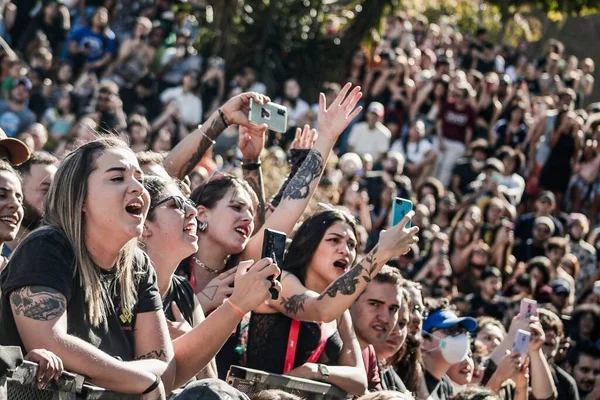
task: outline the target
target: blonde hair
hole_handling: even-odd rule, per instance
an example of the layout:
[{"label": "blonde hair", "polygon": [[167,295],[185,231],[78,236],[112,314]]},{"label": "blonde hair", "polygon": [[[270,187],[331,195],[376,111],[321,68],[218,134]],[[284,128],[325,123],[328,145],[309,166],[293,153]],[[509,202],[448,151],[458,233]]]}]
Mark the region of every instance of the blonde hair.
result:
[{"label": "blonde hair", "polygon": [[137,301],[136,285],[134,278],[138,269],[142,266],[142,262],[136,262],[137,238],[130,240],[120,251],[116,261],[117,274],[115,286],[109,291],[103,290],[101,270],[93,261],[85,243],[85,220],[81,211],[88,194],[88,177],[96,168],[96,159],[109,149],[122,148],[128,148],[124,142],[116,138],[106,137],[84,144],[66,157],[59,167],[46,197],[44,207],[45,215],[44,219],[46,224],[57,228],[65,234],[71,244],[75,257],[75,268],[79,268],[80,276],[80,282],[83,288],[87,305],[89,318],[93,326],[97,327],[106,319],[108,310],[113,308],[111,294],[118,292],[120,296],[123,315],[130,315]]}]

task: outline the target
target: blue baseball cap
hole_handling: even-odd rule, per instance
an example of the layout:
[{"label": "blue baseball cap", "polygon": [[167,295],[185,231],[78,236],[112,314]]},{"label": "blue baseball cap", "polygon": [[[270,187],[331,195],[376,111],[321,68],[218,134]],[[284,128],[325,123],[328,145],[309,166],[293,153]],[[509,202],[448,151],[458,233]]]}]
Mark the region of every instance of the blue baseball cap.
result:
[{"label": "blue baseball cap", "polygon": [[428,333],[434,329],[447,329],[458,325],[464,328],[469,332],[474,332],[477,327],[477,321],[471,317],[458,317],[452,310],[440,310],[429,315],[423,324],[423,331]]}]

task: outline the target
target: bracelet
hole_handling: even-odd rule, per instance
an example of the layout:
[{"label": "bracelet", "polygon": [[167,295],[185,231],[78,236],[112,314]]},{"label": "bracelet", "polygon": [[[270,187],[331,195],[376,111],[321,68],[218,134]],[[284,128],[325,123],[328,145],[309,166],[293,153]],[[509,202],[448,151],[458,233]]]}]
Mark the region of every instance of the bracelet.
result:
[{"label": "bracelet", "polygon": [[216,143],[216,141],[211,138],[201,129],[202,125],[203,124],[199,124],[197,128],[203,136],[207,139],[212,142],[212,145],[215,145]]},{"label": "bracelet", "polygon": [[217,110],[225,127],[228,127],[229,125],[226,121],[224,113],[219,107]]},{"label": "bracelet", "polygon": [[161,381],[159,376],[157,375],[155,375],[155,381],[142,393],[143,395],[148,394],[152,392],[159,386]]},{"label": "bracelet", "polygon": [[226,302],[233,308],[240,318],[243,318],[245,314],[235,305],[228,299],[226,299],[225,302]]},{"label": "bracelet", "polygon": [[250,171],[251,170],[256,170],[260,168],[262,164],[262,163],[259,159],[258,161],[249,163],[243,163],[242,165],[242,169]]}]

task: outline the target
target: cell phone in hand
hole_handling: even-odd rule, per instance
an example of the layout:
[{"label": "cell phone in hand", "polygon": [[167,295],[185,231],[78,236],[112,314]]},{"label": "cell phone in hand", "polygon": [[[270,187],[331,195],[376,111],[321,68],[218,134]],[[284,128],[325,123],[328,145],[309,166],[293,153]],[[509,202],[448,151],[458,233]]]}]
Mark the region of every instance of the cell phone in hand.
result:
[{"label": "cell phone in hand", "polygon": [[520,307],[520,318],[523,320],[529,319],[531,317],[536,315],[537,313],[537,301],[530,299],[526,298],[521,300]]},{"label": "cell phone in hand", "polygon": [[513,352],[518,352],[522,361],[528,353],[528,347],[531,335],[530,332],[523,330],[519,329],[516,334],[514,343],[513,344]]},{"label": "cell phone in hand", "polygon": [[[285,253],[285,249],[287,237],[285,233],[284,233],[269,229],[265,229],[264,233],[262,253],[262,258],[270,258],[281,268],[283,264]],[[277,301],[279,293],[273,288],[270,289],[272,299]],[[280,276],[275,276],[272,279],[280,280]]]},{"label": "cell phone in hand", "polygon": [[284,133],[287,131],[287,126],[288,112],[286,107],[272,102],[266,103],[261,105],[254,102],[251,98],[250,103],[249,120],[254,123],[259,124],[266,124],[269,129],[277,132]]},{"label": "cell phone in hand", "polygon": [[593,292],[595,295],[600,297],[600,280],[594,282]]},{"label": "cell phone in hand", "polygon": [[[409,200],[398,197],[396,197],[393,202],[392,207],[392,226],[397,225],[413,208],[413,203]],[[406,226],[406,228],[411,228],[411,222],[409,221]]]}]

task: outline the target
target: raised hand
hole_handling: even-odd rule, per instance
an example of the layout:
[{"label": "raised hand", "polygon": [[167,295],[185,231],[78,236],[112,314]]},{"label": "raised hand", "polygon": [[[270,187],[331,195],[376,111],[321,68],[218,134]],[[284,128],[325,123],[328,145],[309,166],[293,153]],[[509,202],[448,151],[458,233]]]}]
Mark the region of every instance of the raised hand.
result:
[{"label": "raised hand", "polygon": [[290,146],[290,150],[298,149],[299,150],[308,150],[312,148],[315,139],[317,135],[317,131],[314,129],[310,129],[310,125],[305,125],[303,129],[297,127],[296,130],[295,137]]},{"label": "raised hand", "polygon": [[381,253],[387,259],[405,254],[409,251],[409,246],[416,242],[415,236],[418,232],[419,228],[415,226],[408,228],[405,227],[415,214],[414,211],[410,211],[398,224],[385,231],[381,232],[377,245]]},{"label": "raised hand", "polygon": [[201,292],[196,295],[204,311],[208,313],[214,310],[222,304],[225,299],[229,298],[233,292],[233,288],[229,286],[232,285],[235,279],[235,275],[238,267],[236,267],[222,273],[210,281]]},{"label": "raised hand", "polygon": [[171,305],[171,309],[176,320],[174,321],[167,320],[170,337],[172,341],[192,330],[192,326],[186,321],[176,303],[172,301]]},{"label": "raised hand", "polygon": [[362,107],[356,107],[362,95],[360,86],[356,86],[350,91],[352,87],[352,83],[347,83],[342,89],[332,104],[327,107],[325,94],[320,92],[319,101],[318,123],[320,135],[333,141],[335,141],[344,130],[359,114],[362,110]]},{"label": "raised hand", "polygon": [[[250,98],[256,103],[261,105],[270,102],[270,98],[255,92],[246,92],[233,97],[224,104],[221,109],[224,114],[226,124],[231,125],[235,124],[248,127],[256,127],[260,126],[249,121],[248,117],[250,108]],[[264,123],[263,125],[266,130],[266,126]]]},{"label": "raised hand", "polygon": [[265,134],[267,130],[266,124],[264,125],[239,126],[239,137],[238,146],[242,154],[244,160],[254,160],[259,158],[265,144]]},{"label": "raised hand", "polygon": [[242,312],[246,313],[253,310],[266,301],[271,299],[270,287],[274,287],[278,292],[281,291],[281,283],[275,280],[272,284],[271,276],[279,276],[280,270],[274,262],[269,258],[264,258],[253,264],[253,260],[242,261],[237,268],[237,272],[235,276],[234,290],[230,299]]},{"label": "raised hand", "polygon": [[24,358],[29,361],[37,363],[38,367],[36,379],[36,384],[38,389],[43,390],[51,381],[59,378],[63,374],[64,369],[62,360],[56,355],[48,350],[40,349],[33,349]]}]

